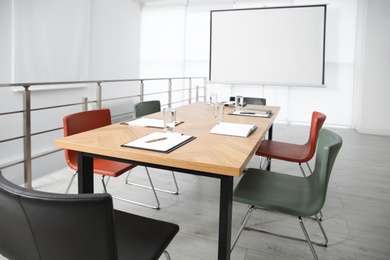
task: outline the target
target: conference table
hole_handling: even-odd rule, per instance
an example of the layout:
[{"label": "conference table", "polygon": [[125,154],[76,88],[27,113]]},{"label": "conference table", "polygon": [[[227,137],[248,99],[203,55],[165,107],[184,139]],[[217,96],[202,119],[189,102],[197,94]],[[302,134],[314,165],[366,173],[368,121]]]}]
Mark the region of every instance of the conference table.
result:
[{"label": "conference table", "polygon": [[[272,116],[268,118],[248,116],[227,115],[235,108],[226,106],[224,113],[223,121],[227,122],[256,125],[257,129],[247,137],[209,134],[215,123],[213,115],[213,107],[205,102],[196,102],[176,108],[176,119],[185,122],[175,127],[174,131],[186,135],[191,135],[197,138],[169,153],[165,153],[135,148],[122,147],[121,145],[154,132],[164,130],[156,128],[137,126],[131,126],[119,123],[54,140],[54,145],[61,148],[78,151],[78,193],[93,193],[93,158],[101,158],[185,173],[220,179],[219,225],[218,246],[218,259],[230,259],[232,208],[233,184],[234,177],[240,177],[278,114],[280,107],[270,106],[247,105],[246,108],[256,108],[272,110]],[[149,115],[146,117],[162,119],[162,112]]]}]

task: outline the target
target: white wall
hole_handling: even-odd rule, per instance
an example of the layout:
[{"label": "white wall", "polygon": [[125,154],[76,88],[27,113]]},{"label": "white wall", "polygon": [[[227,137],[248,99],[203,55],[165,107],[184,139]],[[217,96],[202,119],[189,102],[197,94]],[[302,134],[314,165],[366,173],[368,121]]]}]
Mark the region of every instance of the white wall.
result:
[{"label": "white wall", "polygon": [[12,82],[12,12],[9,10],[12,10],[12,0],[2,0],[0,3],[0,30],[1,34],[0,41],[0,82]]},{"label": "white wall", "polygon": [[[138,1],[118,0],[92,0],[90,4],[90,8],[88,68],[89,79],[93,80],[102,79],[127,79],[139,77],[140,29],[140,7]],[[14,45],[13,34],[13,10],[14,0],[0,0],[0,83],[14,83],[13,67]],[[94,86],[90,88],[85,87],[53,90],[32,91],[32,108],[81,102],[81,97],[87,97],[95,101],[96,92]],[[32,113],[32,132],[42,131],[53,128],[62,127],[62,117],[67,114],[81,110],[81,106],[37,112]],[[33,161],[33,179],[66,166],[63,153],[59,152],[51,156]],[[0,116],[0,139],[5,139],[23,135],[23,115],[11,115],[7,116]],[[23,109],[23,96],[21,92],[16,93],[10,88],[0,88],[0,113]],[[23,146],[22,141],[14,141],[0,144],[0,166],[14,160],[22,159],[23,153]],[[33,156],[46,151],[54,149],[53,140],[62,136],[62,131],[32,137],[32,150]],[[139,93],[138,85],[133,89],[130,83],[124,86],[119,84],[103,84],[103,99],[124,94]],[[23,167],[20,165],[15,167],[5,169],[4,172],[17,182],[22,181]],[[132,105],[128,103],[128,111],[132,109]],[[62,77],[59,81],[70,80]],[[28,4],[34,4],[33,0]]]},{"label": "white wall", "polygon": [[389,100],[390,96],[390,35],[388,31],[390,27],[390,1],[384,0],[360,0],[360,12],[358,38],[359,36],[357,58],[359,61],[356,71],[356,101],[355,105],[356,117],[356,129],[361,133],[384,135],[390,136],[390,116],[389,118],[390,104]]},{"label": "white wall", "polygon": [[117,0],[113,1],[101,0],[93,0],[91,8],[90,52],[90,64],[89,73],[90,79],[120,79],[139,78],[140,47],[140,29],[141,9],[139,3],[127,0]]},{"label": "white wall", "polygon": [[[93,80],[106,79],[134,79],[139,78],[140,70],[140,45],[141,11],[140,5],[137,1],[129,0],[117,0],[113,1],[101,0],[93,0],[91,3],[91,11],[90,20],[91,26],[90,31],[89,48],[89,78]],[[139,93],[139,82],[131,82],[129,83],[103,83],[103,98],[114,98],[120,96],[124,96],[135,95]],[[102,104],[111,108],[111,114],[122,114],[128,112],[133,108],[134,102],[138,102],[138,100],[125,101],[117,101],[121,104],[110,104],[113,102]],[[91,95],[95,92],[92,90]]]}]

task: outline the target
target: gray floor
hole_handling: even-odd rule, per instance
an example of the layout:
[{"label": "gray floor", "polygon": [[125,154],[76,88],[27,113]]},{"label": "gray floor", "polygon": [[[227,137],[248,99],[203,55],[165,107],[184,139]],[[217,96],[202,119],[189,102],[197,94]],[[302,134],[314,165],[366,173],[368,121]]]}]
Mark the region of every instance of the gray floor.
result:
[{"label": "gray floor", "polygon": [[[324,218],[323,224],[329,238],[328,248],[314,246],[320,259],[390,259],[390,137],[386,137],[357,134],[354,130],[325,127],[342,135],[344,144],[336,161],[329,186],[327,200],[323,209]],[[115,208],[146,216],[178,223],[181,230],[168,249],[173,259],[200,260],[217,259],[218,209],[219,182],[213,179],[180,173],[176,173],[180,189],[180,195],[159,194],[162,209],[158,211],[115,200]],[[252,232],[244,231],[232,255],[233,260],[276,259],[313,259],[309,247],[304,243]],[[256,210],[250,220],[251,225],[260,225],[265,229],[301,236],[302,232],[296,219],[288,216]],[[68,169],[64,169],[33,182],[34,189],[63,193],[66,188],[72,172]],[[110,180],[108,188],[112,195],[133,198],[154,203],[151,191],[123,185],[125,176]],[[309,127],[276,124],[274,128],[274,140],[303,143],[307,137]],[[153,169],[151,172],[155,185],[166,188],[174,187],[169,173]],[[273,161],[273,169],[295,175],[301,175],[297,164]],[[234,202],[233,207],[233,236],[236,234],[246,206]],[[321,238],[319,228],[313,220],[307,219],[305,223],[313,240]],[[132,172],[132,180],[144,182],[146,178],[143,167],[136,167]],[[254,157],[248,167],[258,167],[259,157]],[[100,178],[96,176],[95,192],[101,192]],[[75,193],[77,186],[74,182],[71,192]]]}]

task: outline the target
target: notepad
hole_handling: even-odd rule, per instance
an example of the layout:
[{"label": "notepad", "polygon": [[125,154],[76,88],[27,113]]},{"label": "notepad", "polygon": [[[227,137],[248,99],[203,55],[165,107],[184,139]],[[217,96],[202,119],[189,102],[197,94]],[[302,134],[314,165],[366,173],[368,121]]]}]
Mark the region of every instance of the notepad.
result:
[{"label": "notepad", "polygon": [[163,132],[154,132],[150,134],[129,142],[120,146],[125,147],[143,149],[155,151],[160,152],[168,153],[195,139],[195,136],[183,135],[175,132],[171,133]]},{"label": "notepad", "polygon": [[[164,124],[162,119],[158,119],[146,118],[142,117],[137,119],[125,122],[122,124],[126,124],[130,126],[140,126],[151,127],[160,128],[164,128]],[[175,121],[175,125],[178,125],[184,122],[185,121]]]},{"label": "notepad", "polygon": [[225,122],[221,122],[213,127],[210,132],[212,134],[230,135],[233,136],[248,137],[257,127],[256,125],[246,124],[231,123]]}]

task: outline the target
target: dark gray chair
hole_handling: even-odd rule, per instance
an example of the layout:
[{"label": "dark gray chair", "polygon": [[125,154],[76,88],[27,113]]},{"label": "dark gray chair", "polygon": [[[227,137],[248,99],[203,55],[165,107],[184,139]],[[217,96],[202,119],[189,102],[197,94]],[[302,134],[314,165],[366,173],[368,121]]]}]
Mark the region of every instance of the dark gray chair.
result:
[{"label": "dark gray chair", "polygon": [[154,113],[162,111],[161,110],[161,104],[159,100],[153,100],[151,101],[146,101],[140,102],[136,104],[134,109],[135,113],[135,117],[137,118]]},{"label": "dark gray chair", "polygon": [[79,260],[92,259],[96,260],[135,259],[158,259],[163,254],[170,260],[169,254],[165,250],[180,229],[178,225],[135,215],[113,209],[112,197],[108,194],[56,194],[25,189],[6,180],[0,171],[0,254],[9,259],[26,260],[70,260]]},{"label": "dark gray chair", "polygon": [[[244,97],[243,101],[245,101],[243,102],[247,104],[262,105],[266,105],[266,100],[265,98],[249,97]],[[235,97],[230,97],[229,101],[235,101]]]}]

